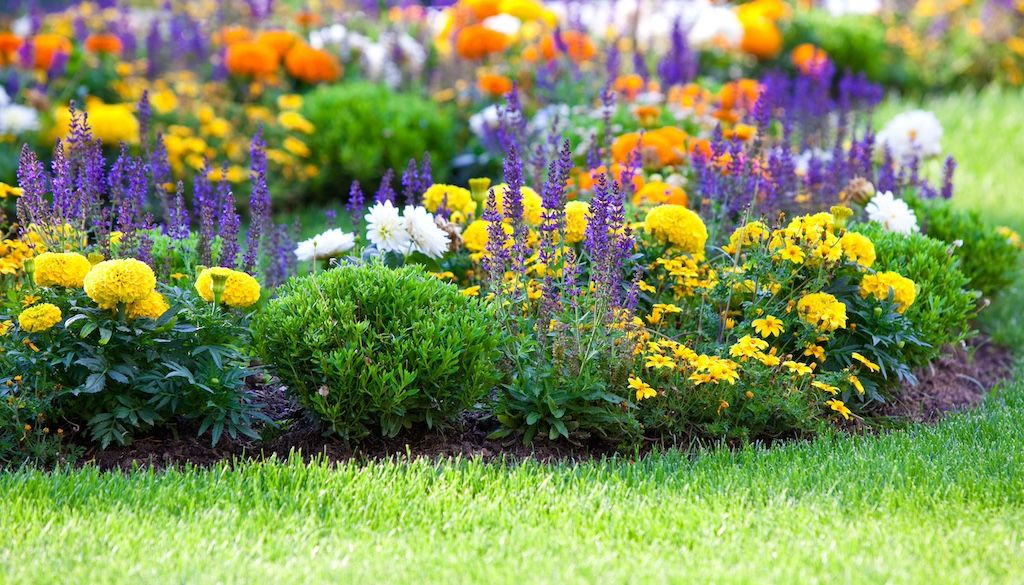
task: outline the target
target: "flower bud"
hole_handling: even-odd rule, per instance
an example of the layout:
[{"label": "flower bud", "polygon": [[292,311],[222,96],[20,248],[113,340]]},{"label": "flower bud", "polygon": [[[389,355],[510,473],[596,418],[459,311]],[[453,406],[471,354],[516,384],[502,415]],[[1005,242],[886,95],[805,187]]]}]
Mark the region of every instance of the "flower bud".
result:
[{"label": "flower bud", "polygon": [[866,204],[876,194],[876,190],[873,184],[869,181],[858,176],[849,182],[843,192],[844,200],[848,200],[860,204]]},{"label": "flower bud", "polygon": [[491,178],[474,178],[469,180],[469,186],[473,200],[480,204],[485,204],[488,196],[488,190],[491,184]]}]

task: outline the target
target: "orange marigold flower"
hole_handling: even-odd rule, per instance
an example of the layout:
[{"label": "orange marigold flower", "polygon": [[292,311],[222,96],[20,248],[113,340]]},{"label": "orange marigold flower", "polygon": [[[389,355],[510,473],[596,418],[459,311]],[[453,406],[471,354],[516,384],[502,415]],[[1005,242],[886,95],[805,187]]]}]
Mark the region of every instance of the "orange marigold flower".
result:
[{"label": "orange marigold flower", "polygon": [[316,13],[309,10],[302,10],[295,15],[295,22],[302,27],[311,27],[318,26],[321,22],[321,17]]},{"label": "orange marigold flower", "polygon": [[479,60],[489,55],[502,52],[508,47],[509,39],[505,34],[479,25],[471,25],[460,30],[456,38],[456,52],[463,58],[471,60]]},{"label": "orange marigold flower", "polygon": [[761,59],[770,59],[778,55],[782,48],[783,40],[782,35],[776,23],[771,19],[758,12],[750,11],[741,11],[739,17],[744,29],[743,39],[741,45],[742,50]]},{"label": "orange marigold flower", "polygon": [[509,93],[512,89],[513,83],[511,79],[503,75],[490,73],[484,73],[479,76],[477,86],[481,93],[491,96],[499,97]]},{"label": "orange marigold flower", "polygon": [[756,80],[750,79],[740,79],[724,84],[720,90],[718,96],[719,102],[722,109],[729,110],[736,108],[751,110],[756,102],[761,90],[760,84]]},{"label": "orange marigold flower", "polygon": [[469,10],[476,20],[483,20],[500,13],[501,0],[463,0],[460,4]]},{"label": "orange marigold flower", "polygon": [[254,77],[259,77],[271,74],[277,71],[279,63],[279,57],[273,48],[263,44],[249,41],[241,41],[228,46],[225,59],[225,64],[229,72],[236,75]]},{"label": "orange marigold flower", "polygon": [[0,32],[0,64],[7,64],[13,62],[15,56],[17,52],[22,46],[24,42],[22,38],[10,32]]},{"label": "orange marigold flower", "polygon": [[828,60],[828,54],[823,50],[810,43],[803,43],[794,48],[791,54],[791,61],[802,73],[807,74],[820,70]]},{"label": "orange marigold flower", "polygon": [[295,79],[311,84],[326,82],[332,82],[338,79],[342,72],[342,67],[334,57],[326,51],[315,49],[303,43],[294,46],[287,54],[285,58],[285,66],[288,73]]},{"label": "orange marigold flower", "polygon": [[255,37],[255,42],[261,44],[271,47],[276,52],[279,57],[284,57],[294,45],[298,44],[299,38],[293,33],[286,30],[270,30],[261,32]]},{"label": "orange marigold flower", "polygon": [[53,63],[56,55],[61,54],[70,55],[72,48],[70,40],[63,36],[52,34],[40,34],[33,37],[32,41],[33,57],[33,61],[32,65],[35,69],[44,71],[49,70]]},{"label": "orange marigold flower", "polygon": [[97,54],[118,55],[122,52],[123,46],[121,39],[118,36],[108,33],[102,34],[94,34],[89,36],[85,41],[84,46],[87,51]]},{"label": "orange marigold flower", "polygon": [[[577,63],[590,60],[596,55],[596,47],[591,39],[583,32],[572,30],[567,30],[554,33],[543,38],[540,43],[539,49],[542,56],[547,60],[552,60],[562,51],[562,47],[572,60]],[[561,35],[561,43],[556,43],[555,34]]]},{"label": "orange marigold flower", "polygon": [[225,45],[231,45],[240,42],[248,41],[252,40],[252,32],[247,28],[240,26],[231,26],[223,28],[213,36],[215,42]]},{"label": "orange marigold flower", "polygon": [[646,184],[633,195],[633,204],[639,206],[645,204],[672,204],[686,206],[688,205],[688,197],[685,191],[680,187],[659,181],[653,181]]},{"label": "orange marigold flower", "polygon": [[649,132],[643,135],[634,132],[621,135],[612,143],[612,153],[615,161],[623,164],[628,162],[635,151],[639,148],[640,159],[645,167],[661,167],[682,161],[681,153],[685,150],[681,145],[678,149],[664,134],[656,132]]},{"label": "orange marigold flower", "polygon": [[636,74],[618,76],[613,84],[614,90],[626,96],[628,100],[632,101],[636,99],[637,95],[644,89],[646,84],[641,76]]}]

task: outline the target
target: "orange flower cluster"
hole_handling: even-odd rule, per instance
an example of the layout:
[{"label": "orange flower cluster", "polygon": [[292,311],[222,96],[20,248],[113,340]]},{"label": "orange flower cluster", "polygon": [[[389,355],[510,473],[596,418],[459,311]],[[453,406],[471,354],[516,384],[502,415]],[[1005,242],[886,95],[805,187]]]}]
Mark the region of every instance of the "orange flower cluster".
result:
[{"label": "orange flower cluster", "polygon": [[34,69],[45,71],[50,69],[54,61],[55,57],[59,54],[70,55],[72,48],[70,40],[63,36],[52,34],[40,34],[32,37],[33,61],[32,65]]},{"label": "orange flower cluster", "polygon": [[7,65],[13,63],[16,57],[17,52],[22,46],[24,42],[22,38],[10,32],[0,32],[0,65]]},{"label": "orange flower cluster", "polygon": [[334,57],[325,51],[312,48],[304,43],[295,45],[287,54],[285,58],[285,67],[289,75],[298,80],[311,84],[326,82],[332,82],[338,79],[342,72],[342,67]]},{"label": "orange flower cluster", "polygon": [[249,41],[239,41],[228,46],[225,59],[225,65],[229,72],[235,75],[257,78],[271,75],[277,71],[280,58],[277,52],[269,46],[261,43]]},{"label": "orange flower cluster", "polygon": [[782,50],[783,38],[777,22],[788,13],[788,6],[781,0],[755,0],[741,5],[737,9],[737,16],[743,26],[744,32],[741,47],[743,51],[765,60],[774,58]]},{"label": "orange flower cluster", "polygon": [[791,54],[791,60],[795,67],[803,73],[808,74],[821,69],[828,61],[828,54],[823,50],[810,43],[803,43],[794,48]]},{"label": "orange flower cluster", "polygon": [[574,62],[579,63],[593,59],[597,51],[595,44],[585,33],[573,30],[568,30],[550,34],[541,39],[539,46],[539,55],[549,61],[555,59],[561,52],[559,45],[556,41],[555,34],[559,34],[561,38],[561,43],[565,48],[565,52]]},{"label": "orange flower cluster", "polygon": [[506,35],[480,25],[470,25],[459,30],[456,39],[456,51],[460,57],[471,60],[480,60],[490,55],[503,52],[508,46],[510,41]]},{"label": "orange flower cluster", "polygon": [[513,83],[511,79],[506,76],[498,74],[484,72],[479,75],[477,86],[479,90],[482,94],[494,97],[500,97],[509,93],[512,89]]},{"label": "orange flower cluster", "polygon": [[102,34],[94,34],[89,36],[85,41],[84,46],[86,50],[92,53],[102,55],[120,55],[122,51],[123,47],[122,41],[118,36],[107,33]]},{"label": "orange flower cluster", "polygon": [[621,164],[627,164],[635,152],[639,152],[641,162],[645,168],[655,168],[684,163],[687,147],[688,134],[679,128],[667,126],[654,130],[648,131],[642,134],[637,132],[626,133],[616,138],[612,145],[612,154],[615,161]]},{"label": "orange flower cluster", "polygon": [[299,42],[299,38],[292,32],[285,30],[267,30],[259,33],[255,38],[255,42],[269,47],[275,51],[279,58],[285,57],[291,48]]}]

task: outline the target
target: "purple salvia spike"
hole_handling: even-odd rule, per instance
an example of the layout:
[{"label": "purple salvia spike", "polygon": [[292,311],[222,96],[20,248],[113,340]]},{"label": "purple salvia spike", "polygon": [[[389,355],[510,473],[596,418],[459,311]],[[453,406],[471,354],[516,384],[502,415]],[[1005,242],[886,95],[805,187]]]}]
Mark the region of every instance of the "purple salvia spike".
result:
[{"label": "purple salvia spike", "polygon": [[953,182],[955,172],[957,164],[955,160],[952,156],[948,156],[945,161],[942,179],[941,197],[948,200],[952,197],[954,185]]},{"label": "purple salvia spike", "polygon": [[362,216],[365,212],[364,208],[365,204],[365,197],[358,181],[353,181],[350,187],[349,197],[345,207],[350,216],[352,225],[354,229],[358,230]]},{"label": "purple salvia spike", "polygon": [[247,237],[247,244],[243,262],[243,269],[250,274],[255,274],[258,267],[259,256],[265,233],[271,224],[270,218],[271,204],[269,189],[267,183],[267,167],[266,144],[263,138],[263,127],[260,126],[252,140],[250,148],[250,181],[251,185],[250,206],[250,227]]},{"label": "purple salvia spike", "polygon": [[381,203],[388,201],[396,204],[396,195],[391,185],[394,177],[394,172],[392,169],[388,169],[381,181],[381,183],[375,195],[375,203]]}]

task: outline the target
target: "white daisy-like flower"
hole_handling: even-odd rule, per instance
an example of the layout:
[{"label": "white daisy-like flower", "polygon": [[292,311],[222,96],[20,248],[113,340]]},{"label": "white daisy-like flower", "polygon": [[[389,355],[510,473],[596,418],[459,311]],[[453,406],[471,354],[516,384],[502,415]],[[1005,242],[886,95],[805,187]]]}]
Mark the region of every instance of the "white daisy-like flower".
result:
[{"label": "white daisy-like flower", "polygon": [[878,14],[881,9],[881,0],[826,0],[824,4],[826,11],[833,15],[838,16],[850,14],[865,15],[869,15]]},{"label": "white daisy-like flower", "polygon": [[726,6],[719,6],[704,2],[696,5],[697,15],[689,29],[688,41],[691,45],[699,47],[712,46],[722,46],[726,48],[738,48],[742,42],[744,33],[743,25],[734,11]]},{"label": "white daisy-like flower", "polygon": [[400,216],[399,211],[390,201],[374,204],[365,216],[367,224],[367,239],[376,246],[379,251],[384,252],[392,251],[405,253],[409,247],[410,241],[409,234],[406,228],[406,219]]},{"label": "white daisy-like flower", "polygon": [[865,207],[869,220],[877,222],[883,226],[886,230],[903,234],[915,233],[919,231],[918,221],[914,212],[905,201],[895,198],[891,191],[877,193]]},{"label": "white daisy-like flower", "polygon": [[436,225],[434,216],[423,207],[410,205],[405,207],[403,213],[410,242],[410,252],[419,252],[433,259],[441,258],[448,249],[449,245],[449,234]]},{"label": "white daisy-like flower", "polygon": [[322,259],[338,257],[352,249],[356,243],[354,234],[345,232],[338,228],[334,228],[299,243],[294,252],[299,261],[309,261],[315,259]]},{"label": "white daisy-like flower", "polygon": [[896,161],[902,161],[914,157],[921,159],[941,154],[941,141],[943,134],[943,128],[937,117],[931,112],[920,110],[915,110],[900,114],[890,120],[878,134],[876,140],[879,150],[887,147]]}]

